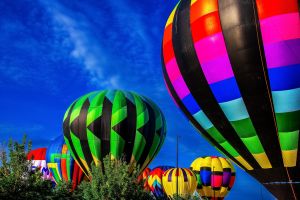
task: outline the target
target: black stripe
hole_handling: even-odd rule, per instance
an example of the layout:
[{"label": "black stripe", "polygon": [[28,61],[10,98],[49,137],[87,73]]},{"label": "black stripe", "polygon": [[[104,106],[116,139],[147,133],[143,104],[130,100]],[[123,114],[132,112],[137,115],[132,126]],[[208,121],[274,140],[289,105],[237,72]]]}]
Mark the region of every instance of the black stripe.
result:
[{"label": "black stripe", "polygon": [[212,171],[212,175],[223,175],[223,172],[217,171]]},{"label": "black stripe", "polygon": [[163,59],[163,54],[162,57],[162,66],[164,78],[166,83],[173,98],[176,102],[180,109],[194,126],[198,131],[218,149],[221,151],[229,158],[245,170],[247,169],[238,161],[232,156],[218,143],[213,139],[210,135],[194,118],[189,112],[185,106],[177,95],[169,78],[166,71],[165,65]]},{"label": "black stripe", "polygon": [[[255,12],[256,6],[253,1],[227,0],[219,0],[219,7],[220,19],[226,46],[228,54],[237,83],[254,127],[268,157],[273,167],[282,167],[283,165],[279,141],[278,139],[276,123],[271,94],[269,80],[267,72],[266,62],[263,48],[262,39],[257,13]],[[237,16],[233,21],[231,16]]]},{"label": "black stripe", "polygon": [[134,144],[134,141],[136,133],[136,119],[137,121],[136,107],[131,101],[126,98],[127,110],[127,130],[124,135],[125,143],[124,151],[125,155],[125,159],[127,163],[129,163],[131,158]]},{"label": "black stripe", "polygon": [[70,124],[69,126],[71,114],[76,103],[75,101],[70,108],[68,112],[67,116],[63,123],[63,129],[64,135],[69,141],[69,147],[72,152],[73,152],[75,159],[78,163],[82,169],[85,174],[87,175],[89,174],[85,168],[78,155],[76,151],[73,143],[71,138],[70,131]]},{"label": "black stripe", "polygon": [[233,170],[230,168],[223,168],[223,172],[231,172]]},{"label": "black stripe", "polygon": [[248,150],[239,137],[224,114],[214,96],[210,88],[208,83],[202,70],[196,54],[193,42],[190,25],[190,0],[185,1],[181,1],[175,14],[175,18],[173,28],[173,37],[172,37],[175,55],[179,68],[184,80],[196,101],[206,115],[220,132],[226,140],[233,144],[240,155],[254,168],[261,168],[257,162]]},{"label": "black stripe", "polygon": [[[140,166],[141,168],[144,163],[148,155],[153,142],[154,136],[155,136],[156,118],[155,113],[153,109],[149,103],[143,99],[142,98],[143,102],[147,108],[149,115],[149,121],[145,124],[146,125],[140,128],[143,128],[139,130],[142,135],[144,136],[146,143],[142,154],[140,158],[137,162]],[[143,170],[142,168],[141,170]]]},{"label": "black stripe", "polygon": [[104,97],[102,114],[101,121],[101,130],[100,134],[101,144],[101,153],[102,159],[107,155],[110,153],[110,144],[111,126],[112,108],[112,102],[106,97]]},{"label": "black stripe", "polygon": [[71,127],[74,122],[78,123],[78,131],[74,134],[78,134],[77,136],[80,140],[82,150],[86,161],[90,168],[93,161],[92,154],[90,150],[87,137],[86,124],[87,117],[88,111],[90,104],[88,97],[83,104],[81,108],[80,113],[77,119],[75,119],[71,125]]},{"label": "black stripe", "polygon": [[211,171],[211,167],[200,167],[200,171],[203,170]]}]

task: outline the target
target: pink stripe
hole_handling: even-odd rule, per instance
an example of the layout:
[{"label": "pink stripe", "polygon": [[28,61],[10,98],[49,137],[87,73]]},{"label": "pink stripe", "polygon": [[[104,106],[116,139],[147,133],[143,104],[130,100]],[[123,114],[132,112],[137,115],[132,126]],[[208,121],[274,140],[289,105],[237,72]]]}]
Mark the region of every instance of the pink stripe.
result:
[{"label": "pink stripe", "polygon": [[284,40],[288,40],[298,38],[300,38],[300,20],[299,13],[288,13],[290,14],[285,14],[272,17],[264,19],[265,20],[260,21],[262,36],[265,45],[266,44],[277,42]]},{"label": "pink stripe", "polygon": [[274,68],[278,67],[291,65],[300,63],[300,54],[299,56],[300,48],[300,39],[297,39],[293,40],[288,40],[267,45],[264,46],[265,54],[268,68]]},{"label": "pink stripe", "polygon": [[171,83],[172,82],[178,78],[181,74],[179,70],[179,68],[176,61],[175,57],[169,61],[166,65],[166,70],[170,79]]},{"label": "pink stripe", "polygon": [[229,55],[224,55],[213,60],[205,63],[201,63],[201,66],[207,80],[209,84],[210,84],[223,80],[230,78],[234,76],[231,66],[228,56]]},{"label": "pink stripe", "polygon": [[200,40],[194,44],[198,58],[200,61],[200,63],[204,63],[216,58],[224,55],[227,54],[227,53],[223,36],[221,32],[213,35],[212,35]]},{"label": "pink stripe", "polygon": [[172,83],[173,86],[176,92],[180,99],[182,99],[190,93],[190,92],[185,83],[182,76],[181,75],[178,79],[173,82]]}]

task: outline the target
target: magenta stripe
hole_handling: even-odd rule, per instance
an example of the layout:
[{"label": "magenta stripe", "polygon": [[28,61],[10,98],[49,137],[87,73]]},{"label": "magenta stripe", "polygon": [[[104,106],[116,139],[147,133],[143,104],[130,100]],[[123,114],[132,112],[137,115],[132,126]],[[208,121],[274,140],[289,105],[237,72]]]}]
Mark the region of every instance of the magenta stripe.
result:
[{"label": "magenta stripe", "polygon": [[178,78],[180,75],[181,77],[181,74],[179,70],[179,68],[176,61],[175,57],[171,59],[166,65],[166,70],[170,79],[171,83],[172,82]]},{"label": "magenta stripe", "polygon": [[172,83],[173,87],[180,99],[182,99],[190,93],[189,88],[188,90],[187,86],[184,81],[182,76],[181,76],[173,82]]},{"label": "magenta stripe", "polygon": [[224,80],[230,78],[234,76],[231,66],[228,56],[229,55],[225,55],[205,63],[201,63],[201,66],[207,80],[209,84],[210,84]]},{"label": "magenta stripe", "polygon": [[222,32],[215,34],[207,37],[198,41],[194,44],[198,58],[199,59],[201,64],[212,60],[218,57],[223,56],[227,54],[226,48]]},{"label": "magenta stripe", "polygon": [[266,59],[268,68],[274,68],[278,67],[291,65],[298,64],[300,63],[300,54],[299,56],[300,48],[300,39],[297,39],[293,40],[289,40],[273,43],[272,44],[264,45]]},{"label": "magenta stripe", "polygon": [[293,39],[300,38],[300,20],[299,13],[291,13],[287,14],[279,15],[273,17],[267,18],[265,19],[260,21],[260,25],[262,34],[263,41],[265,45],[271,43],[278,42],[284,40],[288,40]]}]

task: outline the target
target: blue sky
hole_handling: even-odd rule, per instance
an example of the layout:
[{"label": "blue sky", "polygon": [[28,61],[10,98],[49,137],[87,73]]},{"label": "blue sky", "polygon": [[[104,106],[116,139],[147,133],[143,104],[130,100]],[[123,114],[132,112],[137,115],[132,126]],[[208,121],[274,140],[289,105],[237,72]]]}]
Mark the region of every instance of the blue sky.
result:
[{"label": "blue sky", "polygon": [[[62,133],[62,119],[65,111],[70,103],[78,97],[90,91],[115,88],[135,91],[152,99],[160,106],[166,117],[168,126],[167,138],[161,151],[151,165],[175,165],[175,153],[176,135],[180,135],[179,156],[179,166],[188,167],[191,162],[199,156],[212,155],[220,155],[188,122],[172,101],[164,85],[161,68],[160,55],[161,42],[165,21],[177,1],[154,0],[148,1],[127,0],[109,1],[88,1],[46,0],[42,1],[20,0],[1,0],[0,5],[0,91],[1,95],[0,102],[0,141],[7,141],[10,137],[18,141],[25,132],[33,142],[33,147],[41,147],[49,145],[49,141]],[[271,195],[254,179],[237,167],[237,180],[227,199],[257,199],[273,199]]]}]

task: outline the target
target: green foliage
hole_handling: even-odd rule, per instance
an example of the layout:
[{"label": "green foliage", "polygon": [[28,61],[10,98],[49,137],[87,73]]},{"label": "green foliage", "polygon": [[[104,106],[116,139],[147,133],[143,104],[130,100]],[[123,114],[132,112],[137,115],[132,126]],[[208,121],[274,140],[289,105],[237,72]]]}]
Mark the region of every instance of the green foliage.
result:
[{"label": "green foliage", "polygon": [[0,150],[0,199],[4,199],[8,200],[12,199],[16,200],[20,199],[28,199],[32,200],[41,199],[82,199],[74,195],[71,191],[71,186],[66,183],[62,183],[58,185],[55,189],[52,188],[52,184],[50,180],[42,180],[42,174],[38,171],[32,171],[31,168],[32,167],[31,162],[27,160],[27,155],[31,148],[31,142],[26,140],[26,136],[24,136],[21,143],[10,141],[8,145],[8,149],[4,148]]},{"label": "green foliage", "polygon": [[[142,182],[138,183],[137,181],[138,173],[138,169],[136,168],[132,170],[130,166],[123,160],[118,160],[110,161],[110,154],[103,159],[103,163],[97,166],[93,165],[91,172],[92,180],[89,182],[83,182],[78,189],[82,191],[83,199],[90,200],[90,199],[97,200],[138,200],[148,200],[153,199],[149,192],[144,191],[143,184]],[[130,174],[129,171],[133,171]]]}]

